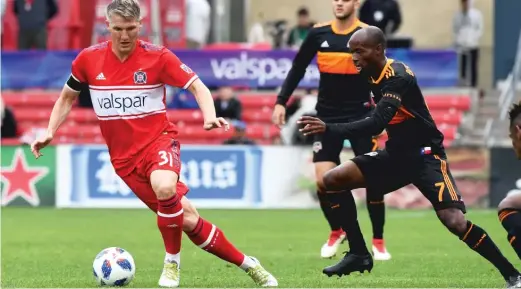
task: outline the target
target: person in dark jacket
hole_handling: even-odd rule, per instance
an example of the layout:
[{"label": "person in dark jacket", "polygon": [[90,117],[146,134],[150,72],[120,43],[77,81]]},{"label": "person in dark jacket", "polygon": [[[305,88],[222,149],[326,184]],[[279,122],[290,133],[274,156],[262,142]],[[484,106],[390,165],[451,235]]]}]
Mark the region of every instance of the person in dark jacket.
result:
[{"label": "person in dark jacket", "polygon": [[359,19],[363,22],[371,26],[375,26],[381,29],[387,36],[395,33],[399,28],[401,24],[402,20],[399,4],[396,0],[365,0],[361,6],[359,13]]},{"label": "person in dark jacket", "polygon": [[241,120],[242,116],[242,105],[240,101],[235,97],[234,93],[233,88],[228,86],[224,86],[219,89],[218,96],[214,103],[217,117],[221,117],[226,119],[235,120]]},{"label": "person in dark jacket", "polygon": [[27,50],[32,48],[41,49],[47,49],[47,24],[58,12],[58,7],[55,0],[14,0],[14,12],[18,19],[19,30],[18,41],[18,50]]},{"label": "person in dark jacket", "polygon": [[0,131],[1,138],[13,138],[18,136],[18,127],[17,122],[13,113],[9,108],[5,106],[2,99],[0,97],[0,119],[1,133]]},{"label": "person in dark jacket", "polygon": [[291,48],[299,48],[302,43],[315,23],[311,21],[308,9],[302,6],[297,12],[297,25],[290,30],[287,40],[287,46]]},{"label": "person in dark jacket", "polygon": [[233,120],[232,125],[234,128],[234,134],[231,138],[224,141],[223,144],[226,145],[254,145],[256,144],[253,140],[249,139],[246,135],[246,125],[244,122],[240,121],[234,121]]}]

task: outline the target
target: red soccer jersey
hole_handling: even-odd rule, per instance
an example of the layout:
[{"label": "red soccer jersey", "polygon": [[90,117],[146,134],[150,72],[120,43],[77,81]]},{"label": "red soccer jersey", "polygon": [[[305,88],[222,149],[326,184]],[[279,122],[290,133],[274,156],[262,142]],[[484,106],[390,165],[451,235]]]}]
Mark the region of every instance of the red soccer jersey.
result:
[{"label": "red soccer jersey", "polygon": [[184,64],[168,49],[139,40],[133,53],[122,63],[111,50],[111,41],[98,44],[83,50],[72,63],[72,76],[82,83],[88,83],[93,106],[100,122],[101,132],[107,144],[113,166],[120,176],[129,175],[142,158],[146,147],[156,139],[161,133],[168,133],[177,134],[177,128],[166,118],[165,89],[165,84],[186,89],[199,77],[189,67]]}]

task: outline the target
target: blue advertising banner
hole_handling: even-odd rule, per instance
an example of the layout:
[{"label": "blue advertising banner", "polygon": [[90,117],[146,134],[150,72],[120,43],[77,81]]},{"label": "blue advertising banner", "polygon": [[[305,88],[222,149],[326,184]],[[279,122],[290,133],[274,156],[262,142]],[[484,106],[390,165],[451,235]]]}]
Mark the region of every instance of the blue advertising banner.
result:
[{"label": "blue advertising banner", "polygon": [[[219,147],[183,146],[181,156],[182,166],[180,178],[190,189],[187,197],[194,202],[202,201],[204,206],[204,202],[219,206],[219,201],[228,206],[251,207],[261,201],[260,182],[260,175],[262,156],[261,148],[251,147]],[[60,200],[61,204],[75,207],[142,207],[141,203],[131,190],[115,172],[111,163],[107,149],[103,146],[70,146],[67,153],[63,148],[59,152],[69,156],[60,162],[62,167],[68,167],[70,174],[63,179],[70,178],[69,192],[61,192],[61,196],[68,196],[67,200]]]},{"label": "blue advertising banner", "polygon": [[[281,85],[290,69],[296,52],[285,50],[261,51],[240,50],[224,51],[203,51],[175,50],[176,55],[185,63],[192,68],[209,87],[217,87],[225,85],[241,86],[255,88],[275,88]],[[48,88],[61,89],[70,74],[72,63],[78,52],[29,52],[1,52],[1,65],[2,71],[1,80],[3,89]],[[426,87],[452,87],[456,85],[458,80],[458,62],[456,52],[451,50],[389,50],[387,53],[388,57],[407,63],[415,73],[421,86]],[[313,60],[300,84],[300,87],[318,87],[319,73],[315,60]]]}]

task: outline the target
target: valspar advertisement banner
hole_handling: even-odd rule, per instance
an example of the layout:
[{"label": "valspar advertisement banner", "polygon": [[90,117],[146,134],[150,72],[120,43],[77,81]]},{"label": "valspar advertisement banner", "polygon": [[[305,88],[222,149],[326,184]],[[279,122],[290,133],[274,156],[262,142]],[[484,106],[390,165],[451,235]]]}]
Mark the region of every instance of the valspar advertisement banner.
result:
[{"label": "valspar advertisement banner", "polygon": [[[255,146],[187,146],[182,146],[181,153],[182,167],[180,179],[191,188],[187,196],[200,208],[313,208],[318,206],[311,147]],[[57,207],[63,207],[146,208],[115,173],[105,146],[59,146],[56,152],[58,157],[57,170]],[[452,148],[447,151],[450,169],[460,192],[468,207],[484,207],[488,205],[490,169],[488,149]],[[430,209],[430,204],[416,187],[410,185],[385,195],[386,206],[399,209]],[[365,203],[365,189],[354,190],[355,199],[362,207]],[[353,157],[351,150],[345,150],[341,155],[341,160],[345,161]]]},{"label": "valspar advertisement banner", "polygon": [[[261,195],[260,188],[260,173],[262,157],[262,151],[255,147],[239,147],[183,146],[181,155],[182,167],[180,179],[187,184],[190,189],[188,196],[198,207],[227,208],[240,207],[244,208],[253,207],[260,202]],[[89,207],[136,208],[145,207],[124,182],[116,174],[110,162],[110,157],[105,146],[59,146],[57,153],[59,155],[58,174],[60,181],[57,190],[57,207]]]},{"label": "valspar advertisement banner", "polygon": [[[261,206],[269,208],[302,208],[319,206],[316,196],[316,180],[312,157],[311,147],[285,147],[281,148],[273,147],[264,147],[263,151],[262,200]],[[490,169],[489,150],[479,148],[451,148],[447,150],[449,166],[457,187],[465,202],[468,207],[488,207]],[[426,209],[431,208],[431,204],[414,185],[408,185],[396,191],[388,193],[385,197],[387,207],[399,209]],[[365,189],[358,189],[353,191],[357,203],[361,206],[365,206]],[[341,161],[344,162],[354,157],[352,150],[346,149],[341,154]]]},{"label": "valspar advertisement banner", "polygon": [[[251,50],[227,50],[223,51],[203,50],[194,51],[174,49],[174,53],[197,73],[206,85],[212,87],[219,87],[224,85],[243,86],[253,88],[275,88],[281,86],[292,65],[292,62],[296,52],[288,50],[259,51]],[[2,89],[52,88],[61,89],[70,74],[70,66],[78,52],[68,51],[25,51],[21,52],[2,52],[1,59],[1,70],[10,72],[1,74]],[[458,60],[456,52],[451,50],[395,50],[389,49],[388,56],[397,60],[406,62],[414,72],[419,82],[422,87],[453,87],[457,85],[458,77]],[[309,66],[299,86],[314,88],[318,86],[319,72],[315,59]],[[31,78],[27,78],[27,71],[33,71]]]}]

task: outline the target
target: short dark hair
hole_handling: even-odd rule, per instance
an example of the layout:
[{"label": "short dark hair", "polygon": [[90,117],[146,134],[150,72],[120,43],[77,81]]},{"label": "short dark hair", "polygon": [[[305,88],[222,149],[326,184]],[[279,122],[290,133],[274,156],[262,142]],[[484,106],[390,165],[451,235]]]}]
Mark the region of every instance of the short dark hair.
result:
[{"label": "short dark hair", "polygon": [[518,103],[513,105],[509,112],[510,124],[510,126],[513,126],[517,118],[518,120],[518,117],[521,121],[521,101]]},{"label": "short dark hair", "polygon": [[307,8],[306,7],[302,7],[297,11],[297,15],[300,16],[309,16],[309,12]]}]

